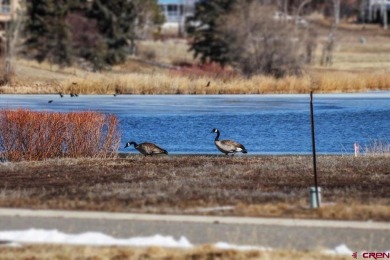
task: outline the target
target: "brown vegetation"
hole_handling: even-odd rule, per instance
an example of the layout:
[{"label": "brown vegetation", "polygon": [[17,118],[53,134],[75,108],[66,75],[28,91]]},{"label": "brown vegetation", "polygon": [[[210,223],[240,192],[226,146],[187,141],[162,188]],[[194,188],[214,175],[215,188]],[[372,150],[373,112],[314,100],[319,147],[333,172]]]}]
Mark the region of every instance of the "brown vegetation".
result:
[{"label": "brown vegetation", "polygon": [[42,259],[46,260],[67,259],[93,259],[97,260],[104,259],[162,259],[191,260],[196,259],[200,260],[213,259],[235,259],[239,260],[254,259],[276,259],[285,260],[298,259],[309,260],[313,259],[320,260],[331,259],[338,260],[351,258],[351,256],[341,256],[325,254],[318,252],[284,251],[277,250],[273,251],[245,251],[217,249],[207,245],[191,249],[175,249],[152,247],[146,248],[113,247],[71,246],[49,245],[32,245],[14,248],[8,247],[0,247],[0,259],[11,259],[15,260],[24,259]]},{"label": "brown vegetation", "polygon": [[[277,20],[273,17],[277,8],[266,5],[257,1],[247,1],[237,0],[231,11],[222,16],[214,30],[224,39],[229,39],[224,42],[226,50],[221,56],[230,64],[239,69],[242,74],[247,76],[260,75],[271,75],[277,78],[281,78],[290,75],[301,75],[305,61],[311,61],[311,53],[314,49],[313,44],[316,40],[316,36],[308,30],[281,19]],[[204,55],[202,47],[197,50]],[[199,42],[203,43],[203,37]]]},{"label": "brown vegetation", "polygon": [[80,157],[112,157],[116,154],[120,140],[118,129],[118,119],[113,115],[106,115],[95,112],[82,112],[62,113],[38,112],[22,109],[16,110],[0,110],[0,149],[3,159],[11,161],[32,160],[42,160],[50,158],[67,157],[75,158]]},{"label": "brown vegetation", "polygon": [[[387,157],[361,157],[319,156],[318,161],[319,183],[323,190],[323,207],[318,210],[309,210],[309,187],[313,185],[312,164],[310,156],[243,156],[239,157],[221,156],[167,156],[155,157],[132,156],[125,158],[96,160],[92,159],[60,159],[35,162],[4,163],[0,165],[0,207],[23,207],[34,208],[100,210],[111,211],[192,214],[213,214],[247,216],[321,218],[327,219],[366,220],[390,221],[390,216],[390,187],[390,162]],[[202,207],[233,206],[231,210],[201,210]]]}]

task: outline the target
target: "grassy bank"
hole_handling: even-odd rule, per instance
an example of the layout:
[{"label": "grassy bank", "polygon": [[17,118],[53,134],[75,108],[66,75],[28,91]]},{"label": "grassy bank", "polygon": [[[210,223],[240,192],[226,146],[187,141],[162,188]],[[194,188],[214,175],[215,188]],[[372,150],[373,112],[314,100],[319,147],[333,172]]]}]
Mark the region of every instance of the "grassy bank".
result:
[{"label": "grassy bank", "polygon": [[[319,156],[318,161],[319,184],[322,188],[323,208],[316,210],[309,209],[309,187],[313,185],[312,164],[310,156],[255,156],[239,157],[217,156],[171,156],[153,157],[131,156],[126,158],[95,160],[97,159],[63,159],[34,162],[4,163],[0,165],[0,207],[22,207],[35,208],[97,210],[120,212],[170,213],[181,214],[206,214],[269,217],[318,218],[327,219],[366,220],[390,221],[390,177],[390,162],[387,156],[379,157]],[[226,210],[218,210],[219,206],[232,206]]]},{"label": "grassy bank", "polygon": [[[0,93],[33,94],[66,93],[95,94],[246,94],[289,93],[307,93],[313,90],[319,93],[358,92],[381,90],[390,90],[390,75],[388,71],[390,64],[390,52],[389,33],[375,25],[341,24],[335,35],[335,44],[333,52],[332,64],[328,66],[320,66],[323,47],[328,37],[330,25],[325,23],[313,22],[313,26],[318,34],[317,41],[317,46],[312,64],[305,66],[303,76],[289,76],[278,79],[271,76],[255,76],[248,79],[232,69],[222,69],[215,66],[196,67],[198,61],[193,59],[192,54],[187,51],[189,47],[187,41],[183,39],[174,39],[163,41],[139,41],[139,56],[130,58],[126,63],[114,67],[107,71],[99,72],[92,72],[79,63],[69,68],[63,68],[47,63],[40,63],[19,59],[14,60],[12,72],[8,83],[0,87]],[[364,43],[360,42],[364,38]]]}]

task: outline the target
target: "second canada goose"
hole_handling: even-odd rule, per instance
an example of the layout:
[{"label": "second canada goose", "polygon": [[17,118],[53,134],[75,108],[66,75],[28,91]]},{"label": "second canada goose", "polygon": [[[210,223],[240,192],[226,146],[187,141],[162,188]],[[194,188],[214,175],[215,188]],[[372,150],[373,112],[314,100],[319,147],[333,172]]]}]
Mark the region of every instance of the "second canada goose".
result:
[{"label": "second canada goose", "polygon": [[227,156],[230,152],[231,153],[234,155],[234,153],[238,152],[247,153],[247,151],[245,147],[241,144],[232,140],[219,140],[220,133],[218,129],[214,128],[211,133],[217,133],[217,135],[214,142],[216,146],[221,152],[226,154]]},{"label": "second canada goose", "polygon": [[168,154],[168,152],[167,151],[152,143],[146,142],[138,144],[137,143],[132,141],[133,142],[127,142],[124,148],[126,148],[132,145],[134,145],[135,149],[139,151],[142,154],[146,156],[149,155],[151,156],[155,154]]}]

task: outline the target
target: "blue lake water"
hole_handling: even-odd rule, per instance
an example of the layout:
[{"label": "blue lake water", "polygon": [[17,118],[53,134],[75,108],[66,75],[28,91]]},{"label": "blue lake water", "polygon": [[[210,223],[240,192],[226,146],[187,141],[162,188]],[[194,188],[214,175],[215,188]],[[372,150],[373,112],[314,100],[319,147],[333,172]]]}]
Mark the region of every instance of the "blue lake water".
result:
[{"label": "blue lake water", "polygon": [[[172,154],[219,154],[213,142],[216,135],[209,132],[215,127],[221,131],[221,139],[233,139],[243,144],[250,154],[311,154],[311,139],[309,95],[120,95],[115,97],[111,95],[82,95],[74,99],[67,95],[63,98],[57,95],[0,95],[0,108],[28,108],[34,110],[43,110],[64,112],[82,110],[93,110],[117,115],[120,120],[120,127],[122,134],[122,142],[120,151],[125,151],[124,146],[127,141],[145,142],[153,142],[166,149]],[[314,94],[314,112],[317,152],[325,154],[352,154],[354,143],[358,143],[363,147],[377,140],[389,142],[390,138],[390,92],[374,92],[370,93],[346,94]],[[133,147],[126,151],[135,152]],[[53,100],[52,104],[47,102]]]}]

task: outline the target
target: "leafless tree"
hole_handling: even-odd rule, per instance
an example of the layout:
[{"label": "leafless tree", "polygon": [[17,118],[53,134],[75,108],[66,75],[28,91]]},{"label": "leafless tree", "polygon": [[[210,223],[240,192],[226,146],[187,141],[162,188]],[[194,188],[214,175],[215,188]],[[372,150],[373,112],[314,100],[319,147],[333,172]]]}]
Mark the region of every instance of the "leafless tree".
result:
[{"label": "leafless tree", "polygon": [[340,4],[341,0],[331,0],[333,5],[333,11],[334,19],[334,23],[337,25],[339,25],[340,21]]},{"label": "leafless tree", "polygon": [[279,77],[291,74],[301,74],[306,58],[306,44],[305,40],[309,37],[302,35],[308,32],[305,30],[295,30],[294,20],[289,23],[274,19],[273,15],[277,8],[263,5],[256,1],[251,1],[241,0],[237,5],[233,12],[225,16],[221,21],[220,26],[225,36],[226,42],[228,42],[229,54],[234,66],[240,69],[244,75],[250,76],[257,74],[270,74]]},{"label": "leafless tree", "polygon": [[303,7],[310,3],[311,3],[312,0],[303,0],[299,5],[296,12],[295,16],[296,18],[300,16],[301,14],[301,10],[302,12]]},{"label": "leafless tree", "polygon": [[324,66],[331,66],[333,62],[333,53],[335,42],[336,33],[338,26],[340,22],[340,0],[329,0],[333,3],[334,13],[334,19],[329,32],[327,40],[324,44],[323,47],[321,61],[321,65]]},{"label": "leafless tree", "polygon": [[17,51],[17,44],[19,40],[20,33],[23,20],[23,11],[20,7],[12,16],[10,21],[6,23],[5,29],[4,46],[4,66],[2,74],[2,78],[0,81],[1,85],[8,84],[11,79],[11,76],[13,72],[13,65],[12,63]]}]

